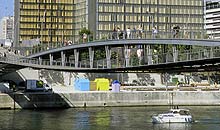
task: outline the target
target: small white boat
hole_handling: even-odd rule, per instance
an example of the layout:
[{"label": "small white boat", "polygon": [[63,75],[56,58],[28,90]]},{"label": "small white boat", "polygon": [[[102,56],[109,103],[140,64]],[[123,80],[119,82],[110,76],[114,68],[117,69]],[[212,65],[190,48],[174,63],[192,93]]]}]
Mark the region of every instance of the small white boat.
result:
[{"label": "small white boat", "polygon": [[152,122],[155,123],[189,123],[193,122],[193,120],[191,114],[190,115],[189,110],[185,109],[169,109],[171,110],[167,112],[167,113],[155,115],[152,116]]}]

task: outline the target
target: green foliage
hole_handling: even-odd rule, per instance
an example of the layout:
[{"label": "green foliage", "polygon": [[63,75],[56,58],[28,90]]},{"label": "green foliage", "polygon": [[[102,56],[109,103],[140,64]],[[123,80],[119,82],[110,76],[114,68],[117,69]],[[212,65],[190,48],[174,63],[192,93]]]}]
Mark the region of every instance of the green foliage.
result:
[{"label": "green foliage", "polygon": [[83,36],[84,33],[88,35],[92,34],[92,33],[89,29],[83,28],[79,31],[79,35],[82,36]]},{"label": "green foliage", "polygon": [[92,33],[89,29],[83,28],[79,31],[79,33],[80,37],[79,42],[83,42],[83,35],[84,33],[88,36],[87,37],[86,41],[93,41],[93,38]]},{"label": "green foliage", "polygon": [[131,62],[132,66],[138,66],[139,64],[139,59],[137,55],[138,54],[133,54],[131,55],[132,63]]},{"label": "green foliage", "polygon": [[106,57],[104,48],[99,48],[101,49],[95,50],[94,59],[96,60],[100,60],[105,58]]},{"label": "green foliage", "polygon": [[117,59],[118,57],[117,53],[116,52],[112,52],[111,55],[111,59]]},{"label": "green foliage", "polygon": [[81,53],[79,53],[79,58],[80,62],[82,60],[87,60],[89,57],[89,52],[84,50],[83,49]]}]

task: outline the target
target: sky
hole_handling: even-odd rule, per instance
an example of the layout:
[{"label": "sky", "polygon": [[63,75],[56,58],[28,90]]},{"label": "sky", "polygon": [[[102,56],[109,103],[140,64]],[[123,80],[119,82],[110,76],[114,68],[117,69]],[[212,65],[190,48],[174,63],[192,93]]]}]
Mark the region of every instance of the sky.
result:
[{"label": "sky", "polygon": [[2,19],[2,17],[7,16],[13,16],[14,14],[14,0],[0,0],[0,19]]}]

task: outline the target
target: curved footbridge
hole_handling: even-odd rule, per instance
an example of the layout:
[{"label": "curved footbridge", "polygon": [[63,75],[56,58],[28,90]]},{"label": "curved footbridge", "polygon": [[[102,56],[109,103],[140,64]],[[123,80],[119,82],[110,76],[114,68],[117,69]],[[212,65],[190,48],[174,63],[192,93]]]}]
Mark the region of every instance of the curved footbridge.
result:
[{"label": "curved footbridge", "polygon": [[[220,41],[214,40],[206,40],[184,39],[123,39],[121,40],[115,40],[95,41],[87,43],[81,44],[75,44],[58,48],[49,49],[45,50],[41,49],[40,52],[33,54],[23,58],[14,58],[1,57],[0,61],[2,72],[4,72],[4,68],[13,66],[13,70],[29,67],[37,69],[43,69],[63,71],[74,72],[86,72],[101,73],[128,72],[157,72],[161,73],[166,72],[181,72],[204,71],[215,71],[219,70],[220,58]],[[185,46],[185,50],[181,49],[182,46]],[[98,53],[100,57],[96,57]]]}]

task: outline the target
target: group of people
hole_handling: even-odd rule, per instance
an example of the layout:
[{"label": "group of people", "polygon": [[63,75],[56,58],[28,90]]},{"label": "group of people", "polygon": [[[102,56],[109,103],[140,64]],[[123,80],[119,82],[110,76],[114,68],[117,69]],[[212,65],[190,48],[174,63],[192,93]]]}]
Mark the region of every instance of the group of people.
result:
[{"label": "group of people", "polygon": [[[123,39],[138,38],[142,38],[143,33],[143,29],[140,25],[136,30],[135,26],[132,30],[129,26],[126,30],[123,31],[119,28],[121,27],[114,28],[112,36],[112,39]],[[179,37],[180,27],[178,26],[174,26],[172,29],[173,38],[177,38]],[[152,38],[157,38],[158,36],[158,30],[156,26],[152,28]]]},{"label": "group of people", "polygon": [[138,38],[142,38],[142,36],[143,30],[141,26],[140,27],[136,29],[134,26],[133,30],[129,27],[124,31],[121,30],[120,27],[114,28],[112,36],[112,39],[123,39]]}]

